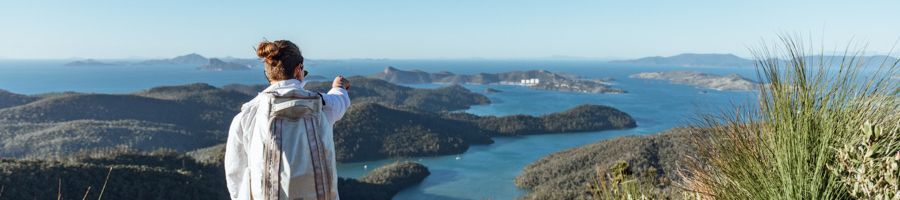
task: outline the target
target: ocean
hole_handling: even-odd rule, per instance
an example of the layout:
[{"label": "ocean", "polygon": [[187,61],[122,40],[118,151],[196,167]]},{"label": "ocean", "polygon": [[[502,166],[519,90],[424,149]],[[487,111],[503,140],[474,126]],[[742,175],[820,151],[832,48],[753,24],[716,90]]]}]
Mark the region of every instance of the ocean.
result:
[{"label": "ocean", "polygon": [[[627,77],[633,73],[681,70],[697,71],[722,75],[736,73],[751,79],[756,79],[755,68],[648,66],[614,65],[599,61],[579,60],[361,60],[320,60],[307,63],[309,74],[330,77],[337,76],[370,75],[390,66],[405,70],[418,69],[429,72],[448,71],[460,74],[486,73],[539,69],[578,75],[587,78],[612,78],[614,86],[629,91],[625,94],[591,94],[537,90],[518,86],[500,85],[464,85],[477,93],[489,87],[503,92],[484,94],[492,100],[493,104],[476,106],[463,111],[479,115],[509,115],[520,114],[539,115],[562,111],[583,104],[600,104],[615,107],[629,114],[637,120],[637,128],[625,130],[560,134],[552,133],[537,135],[494,138],[495,144],[472,146],[467,152],[457,155],[406,158],[339,164],[338,175],[345,177],[360,177],[368,171],[396,160],[412,160],[426,165],[432,173],[420,184],[402,191],[394,199],[513,199],[526,193],[514,185],[513,180],[526,165],[554,152],[619,136],[652,134],[691,123],[693,118],[703,113],[716,113],[735,105],[746,105],[757,101],[755,92],[719,91],[672,84],[666,81],[633,79]],[[194,66],[64,66],[65,60],[2,60],[0,64],[0,89],[23,94],[35,94],[66,91],[108,93],[129,93],[164,85],[174,85],[201,82],[219,86],[235,83],[244,84],[266,84],[262,69],[242,71],[200,71]],[[442,87],[438,84],[407,85],[425,88]]]}]

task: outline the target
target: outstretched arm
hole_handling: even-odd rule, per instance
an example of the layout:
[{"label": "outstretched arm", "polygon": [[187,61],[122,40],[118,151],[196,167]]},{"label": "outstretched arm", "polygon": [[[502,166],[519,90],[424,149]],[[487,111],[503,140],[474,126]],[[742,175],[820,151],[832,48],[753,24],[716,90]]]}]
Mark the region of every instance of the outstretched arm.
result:
[{"label": "outstretched arm", "polygon": [[349,98],[348,91],[350,85],[349,81],[341,76],[337,76],[332,85],[332,89],[327,93],[322,95],[325,105],[323,109],[329,122],[329,124],[333,126],[336,122],[341,119],[346,112],[349,107],[351,103]]}]

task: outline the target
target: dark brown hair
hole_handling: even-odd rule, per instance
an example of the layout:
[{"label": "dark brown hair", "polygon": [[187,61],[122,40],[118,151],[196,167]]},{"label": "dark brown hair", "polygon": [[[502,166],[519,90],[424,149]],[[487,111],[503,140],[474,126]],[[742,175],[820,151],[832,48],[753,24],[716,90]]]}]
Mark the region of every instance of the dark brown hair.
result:
[{"label": "dark brown hair", "polygon": [[296,68],[299,65],[303,63],[304,59],[299,48],[293,43],[287,40],[278,40],[273,42],[265,41],[260,42],[257,48],[257,56],[262,59],[265,64],[265,73],[269,81],[275,81],[286,80],[294,78],[293,74]]}]

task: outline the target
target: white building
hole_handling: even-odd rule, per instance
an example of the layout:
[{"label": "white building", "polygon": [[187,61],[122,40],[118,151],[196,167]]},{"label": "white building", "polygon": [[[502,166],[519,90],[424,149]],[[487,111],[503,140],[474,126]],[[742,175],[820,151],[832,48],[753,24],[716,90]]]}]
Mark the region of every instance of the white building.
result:
[{"label": "white building", "polygon": [[534,78],[532,79],[524,79],[520,80],[520,84],[526,86],[534,86],[539,84],[540,83],[540,79]]}]

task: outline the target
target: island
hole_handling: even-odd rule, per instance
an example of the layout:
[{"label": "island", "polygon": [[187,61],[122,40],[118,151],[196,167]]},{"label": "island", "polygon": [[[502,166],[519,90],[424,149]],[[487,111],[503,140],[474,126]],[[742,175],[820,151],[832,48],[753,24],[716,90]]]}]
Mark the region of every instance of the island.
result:
[{"label": "island", "polygon": [[[732,54],[710,54],[685,53],[666,57],[660,56],[656,56],[627,60],[619,60],[609,61],[610,64],[646,66],[670,66],[693,67],[755,67],[757,60],[743,58]],[[802,57],[811,66],[816,66],[823,62],[834,67],[836,67],[844,62],[844,56],[840,55],[813,55]],[[897,62],[897,58],[885,55],[870,55],[866,56],[859,56],[855,62],[870,67],[877,67],[885,63],[892,63]],[[782,59],[777,59],[778,62],[790,62]]]},{"label": "island", "polygon": [[382,71],[369,77],[388,81],[392,83],[403,84],[420,84],[433,83],[456,84],[491,84],[514,85],[546,90],[588,93],[625,93],[626,91],[617,88],[613,88],[603,81],[597,80],[581,79],[576,76],[552,72],[545,70],[516,71],[501,73],[480,73],[472,75],[459,75],[449,72],[444,71],[435,73],[430,73],[418,70],[405,71],[392,67],[388,67]]},{"label": "island", "polygon": [[67,66],[142,66],[165,65],[179,65],[196,66],[199,70],[214,71],[243,70],[248,70],[254,67],[262,66],[262,63],[256,59],[242,59],[229,57],[223,58],[208,58],[196,53],[192,53],[167,59],[155,59],[132,61],[126,61],[106,62],[94,59],[78,60],[64,64]]},{"label": "island", "polygon": [[611,64],[636,65],[651,66],[672,66],[695,67],[751,67],[755,64],[753,60],[742,58],[732,54],[707,54],[686,53],[673,56],[665,57],[660,56],[648,57],[630,60],[622,60],[610,61]]},{"label": "island", "polygon": [[631,78],[661,80],[667,80],[673,83],[678,84],[690,85],[695,87],[719,90],[744,91],[754,90],[758,89],[759,84],[754,81],[748,79],[736,74],[730,74],[725,76],[689,71],[672,71],[668,72],[646,72],[634,74],[629,76]]},{"label": "island", "polygon": [[65,64],[65,66],[116,66],[121,64],[119,63],[105,62],[93,59],[88,59],[84,60],[79,60],[71,62]]},{"label": "island", "polygon": [[429,169],[421,164],[408,161],[402,161],[383,166],[372,171],[359,179],[347,178],[340,178],[338,181],[338,188],[339,194],[342,199],[359,199],[390,200],[397,193],[403,189],[421,183],[430,173]]},{"label": "island", "polygon": [[203,56],[196,53],[191,53],[189,54],[183,55],[168,59],[155,59],[140,61],[133,63],[133,65],[201,65],[209,63],[209,59]]},{"label": "island", "polygon": [[208,60],[208,64],[203,65],[199,69],[210,71],[220,71],[241,70],[247,70],[251,68],[251,66],[247,65],[229,62],[226,62],[216,58],[212,58]]}]

